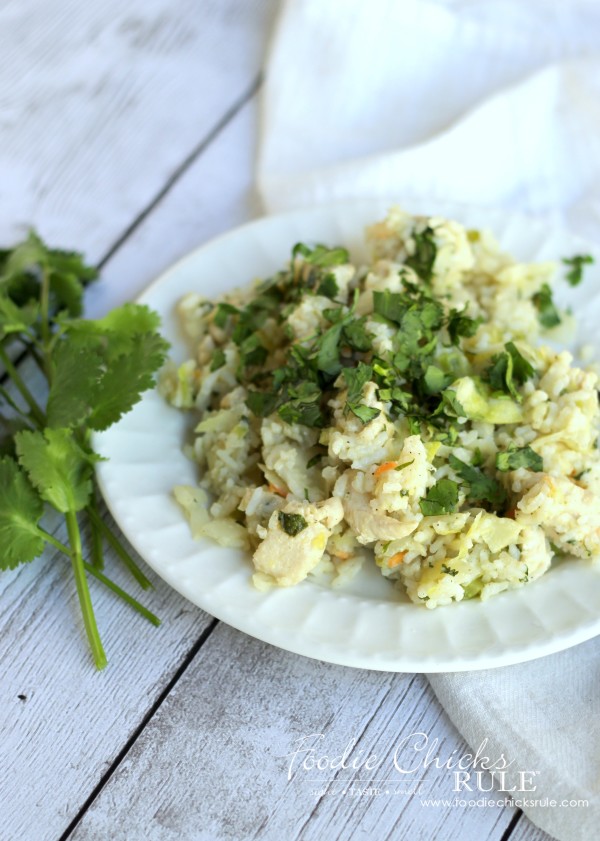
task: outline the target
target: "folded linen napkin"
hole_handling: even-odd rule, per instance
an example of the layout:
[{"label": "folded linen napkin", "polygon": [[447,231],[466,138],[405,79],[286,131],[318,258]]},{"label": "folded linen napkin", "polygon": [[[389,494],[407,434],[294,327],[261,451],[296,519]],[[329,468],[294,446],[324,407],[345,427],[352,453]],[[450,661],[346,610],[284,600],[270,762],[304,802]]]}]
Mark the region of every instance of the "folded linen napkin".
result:
[{"label": "folded linen napkin", "polygon": [[[257,171],[258,187],[266,209],[274,211],[352,197],[385,196],[410,208],[410,198],[429,199],[434,213],[437,200],[511,209],[543,215],[600,242],[600,5],[594,0],[528,0],[327,0],[289,0],[283,5],[268,59],[261,103],[261,132]],[[449,716],[474,750],[487,738],[489,755],[507,757],[512,763],[506,788],[516,783],[518,771],[536,769],[534,804],[523,805],[525,813],[539,826],[561,841],[595,838],[600,820],[600,638],[528,664],[471,673],[430,675],[431,685]],[[588,807],[543,806],[545,800],[589,800]]]}]

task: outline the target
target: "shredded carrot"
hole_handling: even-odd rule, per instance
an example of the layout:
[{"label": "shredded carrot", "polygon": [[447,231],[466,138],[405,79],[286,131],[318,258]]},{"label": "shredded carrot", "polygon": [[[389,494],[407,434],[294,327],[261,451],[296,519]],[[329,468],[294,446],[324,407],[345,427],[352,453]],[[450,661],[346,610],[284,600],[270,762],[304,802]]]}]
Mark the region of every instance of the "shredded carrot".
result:
[{"label": "shredded carrot", "polygon": [[268,488],[269,492],[275,493],[283,497],[287,497],[287,492],[285,489],[278,487],[271,483],[269,483]]},{"label": "shredded carrot", "polygon": [[397,466],[397,462],[393,461],[385,462],[378,466],[374,472],[374,476],[378,476],[388,471],[393,469]]},{"label": "shredded carrot", "polygon": [[387,563],[388,568],[392,568],[402,563],[406,554],[407,554],[407,550],[401,551],[397,553],[390,557]]},{"label": "shredded carrot", "polygon": [[337,558],[343,561],[347,560],[351,557],[351,553],[340,551],[339,551],[331,553]]}]

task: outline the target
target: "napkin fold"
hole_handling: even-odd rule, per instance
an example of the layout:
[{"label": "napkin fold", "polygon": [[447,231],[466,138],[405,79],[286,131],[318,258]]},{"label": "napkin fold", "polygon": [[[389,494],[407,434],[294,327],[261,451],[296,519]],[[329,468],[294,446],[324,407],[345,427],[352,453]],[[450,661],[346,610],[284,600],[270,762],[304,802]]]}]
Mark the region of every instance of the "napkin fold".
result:
[{"label": "napkin fold", "polygon": [[[600,241],[600,4],[593,0],[407,0],[289,0],[283,4],[269,54],[261,100],[261,129],[256,182],[266,210],[270,212],[356,197],[383,196],[410,208],[411,199],[442,201],[510,209],[545,216],[552,223],[562,223],[583,236]],[[535,791],[524,795],[523,811],[540,827],[561,841],[595,838],[600,820],[600,639],[595,639],[573,649],[526,664],[472,673],[431,675],[429,679],[440,702],[474,751],[486,739],[489,756],[503,754],[511,763],[506,775],[507,789],[519,781],[519,772],[535,771]],[[565,801],[588,801],[588,806],[554,805]]]}]

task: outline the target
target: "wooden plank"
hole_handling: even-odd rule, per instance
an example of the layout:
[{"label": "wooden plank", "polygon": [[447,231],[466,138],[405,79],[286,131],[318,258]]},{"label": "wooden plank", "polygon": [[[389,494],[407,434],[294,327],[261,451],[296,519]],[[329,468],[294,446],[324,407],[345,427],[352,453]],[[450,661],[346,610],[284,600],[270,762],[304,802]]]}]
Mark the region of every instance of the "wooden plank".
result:
[{"label": "wooden plank", "polygon": [[[87,654],[72,578],[63,560],[50,554],[26,567],[0,577],[3,605],[0,623],[0,660],[3,669],[0,755],[6,772],[0,792],[0,812],[3,817],[3,838],[56,839],[66,828],[147,715],[151,713],[211,620],[155,578],[157,588],[151,599],[140,597],[163,618],[163,627],[155,629],[93,583],[93,597],[110,663],[104,674],[95,673]],[[190,99],[175,78],[178,64],[173,54],[165,68],[152,53],[133,62],[128,75],[117,69],[117,54],[104,70],[119,87],[119,74],[131,77],[143,74],[139,100],[131,103],[135,118],[122,113],[104,134],[122,154],[119,190],[113,192],[117,175],[109,159],[99,154],[98,168],[85,148],[83,164],[78,158],[78,143],[69,135],[72,175],[61,185],[45,175],[52,154],[42,144],[26,150],[27,169],[32,175],[23,219],[33,220],[49,238],[86,248],[96,260],[156,192],[183,151],[186,155],[228,106],[232,97],[251,85],[263,48],[272,2],[203,4],[189,28],[196,42],[185,49],[198,62],[185,74]],[[72,25],[67,13],[60,18],[68,34],[48,28],[48,38],[57,38],[65,51],[77,54],[84,87],[98,65],[77,42],[88,22],[90,31],[100,11],[78,16],[75,4],[59,4],[76,18]],[[232,169],[237,167],[236,185],[249,183],[252,163],[248,121],[238,123]],[[162,236],[153,243],[154,259],[158,261],[166,241],[176,247],[180,228],[177,202],[162,217]],[[239,220],[225,216],[240,194],[227,195],[229,184],[222,184],[219,199],[213,204],[211,223],[227,227]],[[106,48],[123,19],[123,10],[114,3],[105,5],[106,14],[96,35]],[[6,144],[0,153],[0,166],[3,172],[14,166],[19,181],[18,142],[11,141],[9,162]],[[29,51],[29,66],[45,60],[55,47],[43,42]],[[145,154],[134,135],[145,129],[153,136],[154,154]],[[125,3],[128,12],[139,10],[142,23],[160,4]],[[13,5],[11,22],[22,32],[31,21]],[[0,31],[8,44],[6,9],[0,12]],[[103,209],[95,227],[89,222],[94,203]],[[53,77],[55,104],[61,102],[58,70]],[[6,50],[0,52],[0,79],[6,79]],[[34,141],[31,123],[21,138],[24,146]],[[196,243],[210,235],[199,223],[195,230]],[[162,3],[163,10],[189,8],[193,4]],[[203,183],[210,179],[212,167],[197,170]],[[87,120],[85,90],[77,107]],[[124,574],[113,576],[139,596]],[[99,176],[96,185],[84,174],[87,166]],[[115,303],[122,282],[114,275]],[[38,163],[43,188],[36,183],[35,168]],[[160,120],[160,131],[149,123],[153,115]],[[2,239],[14,228],[0,225]],[[48,140],[58,158],[58,140]],[[67,168],[67,153],[61,159],[62,172]],[[131,247],[131,261],[135,262],[136,245]],[[58,524],[56,519],[47,524],[51,530]],[[152,89],[161,94],[152,102]],[[16,105],[26,100],[25,90]],[[103,179],[111,174],[112,186]]]},{"label": "wooden plank", "polygon": [[[388,838],[500,840],[512,816],[512,810],[448,808],[422,805],[421,798],[454,798],[452,774],[431,765],[417,768],[410,778],[423,780],[422,795],[398,793],[406,788],[393,766],[392,755],[397,748],[400,763],[416,764],[413,749],[401,741],[420,731],[440,739],[435,751],[443,760],[468,748],[442,718],[442,712],[424,676],[367,672],[316,662],[269,647],[220,623],[73,833],[73,841],[105,841],[180,838],[242,841],[246,839],[301,841],[344,839],[378,841]],[[381,764],[372,770],[303,769],[295,762],[288,780],[291,758],[300,738],[322,733],[317,757],[338,758],[353,738],[358,741],[348,760],[377,756]],[[361,793],[370,782],[380,793]],[[321,781],[334,779],[325,793]]]},{"label": "wooden plank", "polygon": [[256,216],[260,211],[253,184],[253,170],[258,118],[256,101],[252,102],[241,109],[234,119],[144,222],[102,270],[101,281],[89,288],[87,295],[86,309],[91,317],[101,316],[111,307],[135,298],[157,276],[181,257],[204,242]]},{"label": "wooden plank", "polygon": [[81,249],[97,262],[236,101],[250,89],[260,68],[275,0],[223,0],[199,3],[192,0],[106,0],[102,3],[81,3],[76,0],[24,0],[18,3],[4,3],[0,9],[0,173],[0,244],[19,239],[31,223],[51,242]]},{"label": "wooden plank", "polygon": [[554,841],[554,837],[545,832],[533,824],[526,815],[523,814],[514,829],[510,836],[510,841]]}]

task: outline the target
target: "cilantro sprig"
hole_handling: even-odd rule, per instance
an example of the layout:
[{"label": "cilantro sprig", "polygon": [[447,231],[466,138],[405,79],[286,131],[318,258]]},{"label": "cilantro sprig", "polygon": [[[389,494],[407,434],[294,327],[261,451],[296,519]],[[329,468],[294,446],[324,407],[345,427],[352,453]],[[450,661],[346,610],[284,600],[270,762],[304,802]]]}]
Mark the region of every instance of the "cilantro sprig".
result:
[{"label": "cilantro sprig", "polygon": [[[0,362],[19,396],[0,385],[0,426],[2,430],[0,468],[0,569],[12,569],[39,556],[48,544],[68,557],[71,563],[88,640],[96,666],[103,669],[107,662],[94,614],[88,582],[90,574],[156,626],[158,618],[104,574],[104,545],[108,543],[143,589],[152,585],[97,511],[94,465],[101,458],[91,447],[91,432],[108,428],[137,403],[142,393],[154,384],[155,375],[164,360],[168,345],[158,332],[159,317],[145,306],[126,304],[98,320],[81,319],[85,287],[98,276],[94,268],[86,265],[82,254],[49,248],[35,232],[30,232],[26,240],[12,249],[0,251]],[[16,340],[35,361],[48,382],[45,404],[38,403],[7,350]],[[42,527],[46,506],[64,515],[70,545],[65,545]],[[84,517],[89,523],[91,562],[85,561],[80,521]]]}]

